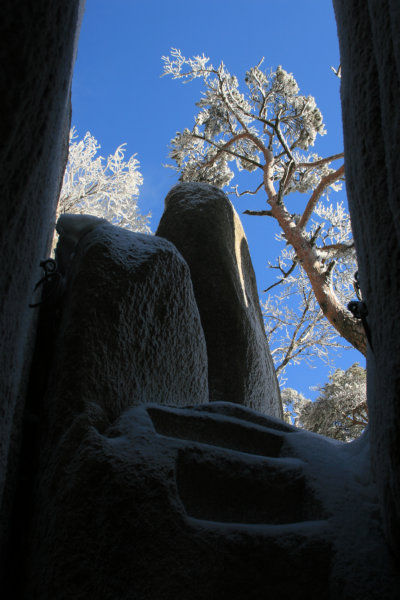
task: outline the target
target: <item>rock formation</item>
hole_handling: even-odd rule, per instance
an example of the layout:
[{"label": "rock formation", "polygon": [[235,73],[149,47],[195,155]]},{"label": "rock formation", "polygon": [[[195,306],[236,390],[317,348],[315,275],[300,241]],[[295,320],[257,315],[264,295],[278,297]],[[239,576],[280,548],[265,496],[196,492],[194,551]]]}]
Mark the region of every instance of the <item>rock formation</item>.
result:
[{"label": "rock formation", "polygon": [[282,411],[279,390],[273,364],[265,334],[254,272],[243,227],[233,206],[222,191],[208,184],[200,183],[184,183],[174,187],[166,197],[164,211],[156,235],[172,241],[189,265],[196,298],[207,343],[210,401],[228,401],[241,404],[273,416],[282,417]]},{"label": "rock formation", "polygon": [[[93,224],[82,222],[82,215],[63,215],[59,221],[58,229],[62,231],[55,255],[71,255],[70,265],[66,267],[67,286],[59,329],[56,354],[52,369],[50,388],[48,394],[59,407],[63,406],[72,414],[83,412],[90,406],[103,413],[105,420],[103,427],[111,423],[129,406],[149,402],[177,405],[200,404],[208,401],[206,346],[187,265],[170,242],[156,237],[127,231],[90,216]],[[71,254],[71,242],[74,238],[79,243]]]},{"label": "rock formation", "polygon": [[[325,598],[335,600],[397,600],[400,584],[386,548],[377,514],[377,507],[364,444],[346,445],[300,430],[236,404],[215,402],[192,408],[176,408],[155,404],[145,404],[123,410],[113,423],[99,431],[95,419],[81,413],[52,444],[43,444],[30,544],[26,597],[44,600],[130,599],[143,600],[202,600],[209,597],[218,600],[257,600],[266,597],[282,600],[318,600]],[[63,414],[58,400],[52,412]]]},{"label": "rock formation", "polygon": [[81,15],[84,2],[57,0],[21,1],[3,0],[1,4],[0,35],[0,59],[2,66],[1,107],[0,182],[1,193],[0,214],[0,251],[1,261],[0,290],[0,408],[1,422],[0,445],[0,572],[10,551],[4,547],[11,516],[21,442],[22,418],[27,391],[27,385],[32,354],[36,314],[29,307],[33,287],[40,276],[39,261],[46,257],[54,225],[56,206],[67,156],[70,113],[70,89]]},{"label": "rock formation", "polygon": [[[177,407],[148,403],[156,391],[152,379],[157,360],[146,360],[138,377],[126,368],[120,374],[116,360],[127,346],[122,338],[110,341],[115,327],[132,339],[128,321],[112,302],[113,281],[95,289],[97,296],[90,298],[91,268],[84,257],[92,256],[97,280],[105,282],[96,259],[118,265],[117,281],[124,268],[144,269],[143,291],[153,275],[148,262],[135,259],[131,245],[108,225],[99,225],[80,240],[73,262],[86,268],[87,282],[71,266],[63,305],[53,309],[65,344],[54,352],[52,373],[38,386],[48,394],[32,397],[32,383],[27,393],[35,321],[27,305],[52,231],[52,220],[66,156],[69,122],[69,92],[81,3],[76,0],[2,0],[1,51],[4,74],[0,177],[2,193],[0,228],[1,356],[0,541],[3,597],[48,600],[77,598],[155,600],[278,598],[395,600],[400,594],[397,566],[382,536],[382,520],[391,550],[400,554],[400,476],[399,361],[400,327],[397,315],[399,280],[399,119],[400,9],[393,0],[334,0],[340,40],[347,186],[359,261],[362,292],[368,307],[372,342],[368,358],[370,433],[348,446],[297,430],[236,403],[212,402],[184,408],[186,393],[158,369],[156,376],[168,402],[176,401]],[[191,333],[198,330],[186,263],[167,241],[136,239],[158,274],[161,264],[170,266],[172,275],[181,275],[182,289],[172,291],[192,315],[186,325]],[[98,337],[95,320],[106,328],[114,355],[101,347],[82,359],[101,377],[77,381],[82,363],[67,381],[61,370],[65,360],[73,367],[75,349],[89,348]],[[195,357],[188,357],[203,385],[181,382],[199,403],[205,399],[205,343],[199,339]],[[72,312],[83,309],[70,293],[76,283],[86,284],[86,306],[92,319],[71,338]],[[145,303],[138,302],[144,311],[143,341],[152,321]],[[153,302],[155,318],[161,323],[165,300]],[[127,300],[128,290],[121,290],[125,314],[137,318]],[[244,299],[239,270],[234,292]],[[62,252],[67,270],[72,247]],[[114,378],[106,388],[102,368]],[[165,331],[164,346],[174,343]],[[21,427],[25,404],[26,424]]]},{"label": "rock formation", "polygon": [[387,0],[350,0],[334,0],[339,35],[342,69],[341,90],[346,163],[346,184],[356,246],[359,259],[359,270],[362,293],[368,309],[368,321],[371,332],[372,344],[367,357],[367,382],[371,437],[372,460],[388,539],[400,560],[400,321],[398,314],[400,275],[400,166],[400,112],[398,99],[400,94],[400,7],[398,2]]},{"label": "rock formation", "polygon": [[[397,600],[400,582],[383,537],[370,465],[368,435],[349,446],[303,431],[235,402],[208,401],[206,345],[189,276],[200,279],[193,261],[191,271],[174,246],[165,239],[128,232],[91,216],[62,216],[57,228],[61,235],[56,251],[67,281],[46,395],[41,403],[32,516],[24,542],[27,549],[26,578],[20,591],[28,598],[44,600],[134,598],[145,600],[259,598],[266,592],[281,600],[315,598]],[[198,244],[193,215],[217,195],[212,187],[196,185],[176,187],[172,192],[195,192],[198,201],[188,210],[192,247]],[[212,290],[212,277],[221,278],[219,269],[211,269],[207,283]],[[222,210],[231,215],[229,204],[221,193]],[[234,272],[232,256],[225,258],[228,272]],[[167,202],[166,213],[176,204]],[[245,285],[238,290],[247,297]],[[232,247],[228,229],[228,249]]]}]

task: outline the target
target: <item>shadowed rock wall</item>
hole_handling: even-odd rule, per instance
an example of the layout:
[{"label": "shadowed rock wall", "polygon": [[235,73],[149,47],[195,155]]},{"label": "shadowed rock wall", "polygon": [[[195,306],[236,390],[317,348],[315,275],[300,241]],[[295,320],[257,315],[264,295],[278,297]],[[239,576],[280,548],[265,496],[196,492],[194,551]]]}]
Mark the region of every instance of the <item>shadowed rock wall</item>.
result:
[{"label": "shadowed rock wall", "polygon": [[4,529],[10,521],[10,513],[20,442],[21,419],[32,350],[33,314],[28,307],[33,287],[40,275],[39,262],[46,255],[67,151],[70,110],[70,87],[78,31],[77,26],[84,3],[77,0],[41,0],[29,1],[2,0],[0,12],[0,62],[2,66],[0,170],[1,203],[0,208],[0,252],[2,264],[0,283],[0,406],[1,424],[0,447],[0,553],[3,547]]},{"label": "shadowed rock wall", "polygon": [[367,361],[368,393],[373,468],[377,482],[387,537],[400,556],[400,329],[399,306],[400,272],[400,3],[394,0],[334,0],[340,44],[342,70],[341,89],[345,150],[346,184],[359,263],[361,289],[369,311],[368,320],[371,332],[373,350],[369,349]]}]

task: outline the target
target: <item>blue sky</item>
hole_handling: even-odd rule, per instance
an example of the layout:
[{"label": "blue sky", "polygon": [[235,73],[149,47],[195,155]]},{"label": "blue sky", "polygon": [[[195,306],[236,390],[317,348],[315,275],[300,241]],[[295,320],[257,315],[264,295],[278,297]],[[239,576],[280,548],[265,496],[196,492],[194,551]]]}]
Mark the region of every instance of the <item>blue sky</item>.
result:
[{"label": "blue sky", "polygon": [[[144,181],[140,194],[140,212],[153,214],[151,228],[155,230],[163,210],[164,197],[177,180],[177,174],[162,166],[167,162],[168,144],[177,131],[192,126],[201,87],[199,81],[184,85],[167,77],[161,78],[162,68],[161,56],[168,54],[171,47],[180,48],[185,56],[205,53],[216,66],[223,60],[230,71],[242,79],[246,70],[265,56],[264,68],[281,66],[294,75],[303,94],[314,96],[323,115],[328,135],[320,138],[314,149],[322,156],[339,152],[343,149],[339,89],[339,81],[329,68],[339,64],[339,52],[333,10],[330,0],[204,0],[198,3],[187,0],[87,0],[74,75],[72,99],[72,122],[81,138],[89,130],[100,143],[102,156],[110,154],[123,142],[127,142],[127,156],[137,153]],[[274,241],[274,233],[278,231],[271,219],[243,215],[242,220],[248,240],[260,291],[273,282],[274,275],[266,268],[266,263],[278,255],[279,248]],[[304,364],[289,369],[287,386],[294,387],[310,398],[316,395],[307,388],[326,382],[329,369],[317,362],[312,370]],[[265,208],[265,197],[262,193],[255,197],[249,196],[233,201],[239,213],[248,208]],[[364,365],[361,354],[349,350],[335,360],[336,365],[345,369],[357,360]],[[345,198],[344,193],[332,196],[333,201]]]}]

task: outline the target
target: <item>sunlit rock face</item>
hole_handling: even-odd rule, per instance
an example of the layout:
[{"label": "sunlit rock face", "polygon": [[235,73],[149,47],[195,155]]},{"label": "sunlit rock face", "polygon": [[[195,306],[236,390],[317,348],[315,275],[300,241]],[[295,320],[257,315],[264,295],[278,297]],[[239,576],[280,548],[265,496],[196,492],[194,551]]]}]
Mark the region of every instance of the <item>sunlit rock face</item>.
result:
[{"label": "sunlit rock face", "polygon": [[400,321],[399,317],[400,263],[400,59],[400,5],[395,2],[334,0],[340,44],[342,67],[341,89],[346,163],[346,183],[354,233],[359,260],[360,279],[363,296],[368,308],[368,319],[372,341],[367,360],[368,394],[373,468],[377,483],[387,538],[400,558]]},{"label": "sunlit rock face", "polygon": [[14,503],[13,496],[19,456],[21,421],[25,400],[34,336],[35,314],[29,307],[33,287],[40,275],[39,261],[45,257],[54,223],[53,219],[64,167],[67,158],[70,111],[70,90],[78,30],[79,12],[83,4],[77,0],[38,0],[34,2],[27,0],[2,0],[0,26],[1,101],[0,184],[1,193],[0,212],[0,416],[0,567],[9,552],[3,545],[11,519],[10,514]]},{"label": "sunlit rock face", "polygon": [[207,343],[210,401],[228,401],[241,404],[273,416],[281,417],[282,411],[279,390],[273,364],[265,334],[254,272],[243,227],[233,206],[222,191],[211,185],[200,183],[184,183],[174,187],[169,193],[165,201],[165,210],[157,230],[156,235],[172,241],[189,265],[196,298]]}]

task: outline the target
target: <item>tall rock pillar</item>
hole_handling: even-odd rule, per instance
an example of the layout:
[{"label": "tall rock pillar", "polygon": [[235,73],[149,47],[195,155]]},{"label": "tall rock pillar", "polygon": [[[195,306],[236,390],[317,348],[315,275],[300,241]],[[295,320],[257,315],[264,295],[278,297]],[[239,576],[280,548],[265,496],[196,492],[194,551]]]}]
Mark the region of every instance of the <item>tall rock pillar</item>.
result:
[{"label": "tall rock pillar", "polygon": [[282,410],[279,389],[270,352],[265,334],[254,272],[243,227],[233,206],[223,192],[216,187],[203,183],[184,183],[174,187],[166,197],[164,211],[156,235],[172,241],[189,265],[193,285],[207,344],[210,401],[228,401],[241,404],[273,416],[282,417]]}]

